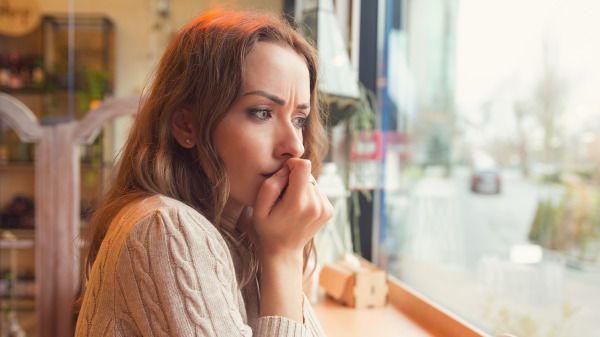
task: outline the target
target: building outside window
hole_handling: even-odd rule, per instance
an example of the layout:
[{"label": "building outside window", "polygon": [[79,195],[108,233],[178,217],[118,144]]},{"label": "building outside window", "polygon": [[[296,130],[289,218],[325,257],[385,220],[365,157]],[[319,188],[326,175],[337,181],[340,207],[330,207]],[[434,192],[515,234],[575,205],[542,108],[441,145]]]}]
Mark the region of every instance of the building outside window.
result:
[{"label": "building outside window", "polygon": [[388,136],[382,137],[381,184],[374,192],[379,198],[380,218],[376,220],[373,259],[392,275],[492,335],[508,332],[518,336],[595,336],[600,318],[600,99],[597,93],[600,83],[600,42],[593,36],[600,28],[596,15],[600,5],[594,1],[403,0],[399,1],[379,1],[379,34],[383,36],[378,67],[379,130]]}]

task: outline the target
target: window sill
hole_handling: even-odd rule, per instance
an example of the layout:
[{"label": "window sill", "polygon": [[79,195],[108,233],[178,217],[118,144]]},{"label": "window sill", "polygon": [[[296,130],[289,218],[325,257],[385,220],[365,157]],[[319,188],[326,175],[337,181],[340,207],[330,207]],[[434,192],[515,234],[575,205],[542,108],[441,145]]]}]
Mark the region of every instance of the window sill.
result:
[{"label": "window sill", "polygon": [[367,336],[372,337],[389,336],[391,331],[402,332],[402,336],[415,337],[491,337],[489,335],[423,296],[396,278],[388,275],[388,305],[383,308],[355,309],[341,305],[328,298],[322,297],[313,307],[316,314],[326,334],[331,337],[342,336]]},{"label": "window sill", "polygon": [[355,309],[344,306],[335,302],[331,299],[327,298],[312,306],[324,331],[328,337],[366,336],[373,337],[387,337],[395,334],[391,333],[395,331],[403,336],[410,337],[442,337],[429,331],[423,326],[419,324],[395,307],[390,305],[383,308]]},{"label": "window sill", "polygon": [[475,327],[446,309],[426,298],[399,280],[391,276],[388,276],[388,302],[403,314],[415,321],[421,326],[426,327],[428,331],[431,331],[431,336],[458,337],[490,337],[490,335]]}]

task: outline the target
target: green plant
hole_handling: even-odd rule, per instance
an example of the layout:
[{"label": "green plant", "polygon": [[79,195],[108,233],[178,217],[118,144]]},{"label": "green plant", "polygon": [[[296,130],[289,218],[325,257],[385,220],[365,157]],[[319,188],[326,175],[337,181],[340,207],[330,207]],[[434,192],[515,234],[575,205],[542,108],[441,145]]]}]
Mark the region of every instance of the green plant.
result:
[{"label": "green plant", "polygon": [[107,71],[97,71],[87,68],[85,69],[86,78],[86,85],[84,89],[77,92],[78,104],[78,118],[82,117],[90,109],[90,105],[93,101],[102,99],[107,89],[107,83],[109,75]]},{"label": "green plant", "polygon": [[540,177],[540,181],[546,183],[554,183],[558,184],[562,182],[561,176],[561,172],[559,171],[551,173],[549,173],[545,174]]},{"label": "green plant", "polygon": [[574,173],[582,179],[587,182],[591,182],[594,176],[594,171],[592,170],[576,170],[572,173]]},{"label": "green plant", "polygon": [[529,239],[548,249],[562,251],[570,253],[575,252],[578,258],[592,260],[598,259],[598,252],[590,251],[591,244],[600,239],[600,193],[596,190],[580,184],[572,184],[567,187],[567,192],[559,203],[555,204],[550,200],[539,200],[537,210],[529,232]]},{"label": "green plant", "polygon": [[516,336],[539,337],[571,337],[571,319],[576,314],[579,309],[575,307],[568,301],[564,302],[561,307],[554,320],[549,324],[547,317],[525,313],[520,310],[498,303],[494,297],[489,297],[487,301],[483,306],[483,318],[490,324],[494,333],[510,333]]},{"label": "green plant", "polygon": [[559,243],[560,238],[557,229],[559,221],[558,216],[559,210],[559,206],[554,206],[551,200],[539,200],[536,212],[529,234],[529,239],[533,242],[537,243],[544,247],[551,249],[559,249],[561,245]]},{"label": "green plant", "polygon": [[[373,124],[375,120],[375,105],[376,99],[375,94],[359,82],[359,97],[355,99],[336,97],[330,97],[324,101],[329,105],[329,129],[334,126],[345,121],[348,140],[346,158],[350,158],[351,154],[352,144],[357,141],[362,133],[370,133],[373,128]],[[349,202],[351,205],[352,213],[350,217],[351,221],[354,248],[357,253],[362,255],[360,243],[360,233],[358,222],[361,212],[359,202],[359,194],[361,194],[369,201],[371,202],[372,196],[369,190],[362,188],[351,188],[350,183],[350,177],[351,169],[354,168],[354,174],[359,180],[357,182],[359,186],[363,183],[360,181],[361,173],[361,165],[347,165],[343,176],[346,187],[350,190]]]},{"label": "green plant", "polygon": [[[9,299],[13,298],[14,294],[13,283],[13,276],[11,272],[7,272],[4,276],[4,279],[7,285],[7,291],[6,295]],[[3,313],[8,313],[12,311],[13,309],[12,304],[13,306],[13,301],[9,300],[7,305],[3,308]]]}]

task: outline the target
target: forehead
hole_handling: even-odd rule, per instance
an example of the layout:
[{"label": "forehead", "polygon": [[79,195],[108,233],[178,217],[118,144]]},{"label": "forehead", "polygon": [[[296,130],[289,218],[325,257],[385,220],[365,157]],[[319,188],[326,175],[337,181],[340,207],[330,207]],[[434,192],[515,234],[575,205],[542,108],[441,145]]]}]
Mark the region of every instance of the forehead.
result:
[{"label": "forehead", "polygon": [[257,42],[245,59],[243,71],[244,73],[244,88],[251,87],[255,89],[258,87],[289,88],[290,86],[302,89],[303,93],[310,95],[309,90],[310,83],[308,67],[305,58],[289,46],[280,43],[268,42]]}]

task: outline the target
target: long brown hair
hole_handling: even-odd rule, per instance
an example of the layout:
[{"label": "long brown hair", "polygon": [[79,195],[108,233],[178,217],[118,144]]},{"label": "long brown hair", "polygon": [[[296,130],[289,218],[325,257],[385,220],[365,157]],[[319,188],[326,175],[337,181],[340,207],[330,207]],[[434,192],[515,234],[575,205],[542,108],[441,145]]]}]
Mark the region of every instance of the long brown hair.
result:
[{"label": "long brown hair", "polygon": [[[213,139],[215,128],[241,93],[243,81],[243,67],[246,57],[257,42],[263,41],[280,43],[291,47],[306,60],[310,78],[310,110],[312,115],[303,131],[304,153],[303,158],[311,160],[314,177],[318,176],[321,162],[326,154],[327,142],[323,128],[323,114],[317,95],[317,58],[315,49],[292,27],[286,22],[267,15],[238,12],[212,11],[203,14],[184,27],[170,43],[157,67],[153,83],[145,95],[120,158],[119,168],[112,184],[88,225],[89,238],[87,259],[83,271],[84,280],[88,279],[93,264],[113,218],[126,204],[143,197],[159,194],[179,200],[196,209],[219,228],[221,216],[229,194],[229,188],[223,162],[217,153]],[[185,149],[176,142],[171,131],[171,124],[174,112],[183,107],[191,112],[197,136],[194,149]],[[313,250],[312,241],[305,248],[305,268],[308,257]]]}]

